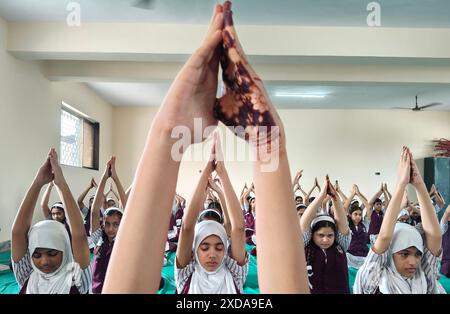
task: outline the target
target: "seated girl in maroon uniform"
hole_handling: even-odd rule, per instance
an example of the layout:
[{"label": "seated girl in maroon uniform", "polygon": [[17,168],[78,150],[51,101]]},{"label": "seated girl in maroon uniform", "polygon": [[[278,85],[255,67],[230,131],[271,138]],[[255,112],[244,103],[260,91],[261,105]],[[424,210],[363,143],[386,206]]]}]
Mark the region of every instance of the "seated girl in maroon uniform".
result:
[{"label": "seated girl in maroon uniform", "polygon": [[449,228],[450,224],[450,204],[445,211],[441,219],[440,225],[443,239],[442,240],[442,244],[443,252],[441,266],[441,273],[448,278],[450,278],[450,232]]},{"label": "seated girl in maroon uniform", "polygon": [[[349,229],[346,214],[339,196],[327,176],[319,195],[308,207],[302,216],[300,223],[302,227],[309,280],[310,289],[312,294],[323,294],[330,293],[349,294],[347,262],[346,252],[351,240],[351,233]],[[328,215],[325,210],[321,210],[319,215],[317,215],[318,209],[326,198],[328,194],[332,198],[334,218]]]}]

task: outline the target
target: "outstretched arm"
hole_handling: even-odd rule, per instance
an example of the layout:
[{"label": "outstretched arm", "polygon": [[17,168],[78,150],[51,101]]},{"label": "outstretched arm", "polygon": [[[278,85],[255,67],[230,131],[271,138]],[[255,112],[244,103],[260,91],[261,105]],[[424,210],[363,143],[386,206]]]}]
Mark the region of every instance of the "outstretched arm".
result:
[{"label": "outstretched arm", "polygon": [[[49,183],[53,180],[53,176],[49,157],[48,157],[39,169],[20,206],[12,226],[11,249],[12,260],[17,263],[27,254],[28,248],[28,232],[31,226],[34,209],[38,199],[40,191],[44,185]],[[31,255],[34,252],[30,252]]]},{"label": "outstretched arm", "polygon": [[220,188],[216,182],[217,179],[213,180],[211,176],[208,179],[208,188],[213,190],[213,191],[217,193],[222,210],[223,218],[223,224],[228,236],[232,235],[231,234],[231,224],[228,212],[228,209],[225,196],[223,191],[222,188]]},{"label": "outstretched arm", "polygon": [[353,184],[350,196],[347,199],[343,205],[343,206],[347,213],[348,212],[352,201],[356,194],[357,190],[357,186],[354,184]]},{"label": "outstretched arm", "polygon": [[436,256],[440,256],[442,245],[442,236],[438,220],[433,206],[424,182],[421,176],[416,163],[412,156],[411,152],[408,149],[408,153],[410,154],[412,172],[410,182],[416,190],[417,195],[419,204],[421,209],[421,220],[423,229],[425,234],[426,244],[431,253]]},{"label": "outstretched arm", "polygon": [[96,187],[97,185],[94,179],[95,178],[92,178],[90,184],[86,188],[80,195],[78,198],[77,203],[80,210],[81,210],[85,207],[84,200],[86,196],[92,188]]},{"label": "outstretched arm", "polygon": [[116,163],[116,157],[113,157],[111,163],[111,177],[113,180],[115,184],[118,191],[119,196],[118,197],[121,208],[126,208],[127,196],[120,180],[116,170],[116,166],[115,161]]},{"label": "outstretched arm", "polygon": [[96,230],[100,228],[100,209],[102,205],[104,194],[105,186],[111,172],[111,164],[112,158],[107,163],[105,170],[102,176],[93,201],[91,212],[91,216],[90,233],[93,234]]},{"label": "outstretched arm", "polygon": [[65,206],[65,212],[68,218],[71,235],[71,241],[74,261],[78,263],[83,270],[90,265],[90,255],[88,243],[84,226],[83,220],[76,202],[64,177],[59,163],[56,151],[52,149],[49,154],[51,167],[54,177],[54,182],[57,188],[59,194]]},{"label": "outstretched arm", "polygon": [[192,247],[194,239],[195,227],[201,209],[203,208],[204,194],[208,184],[208,179],[213,169],[213,162],[209,160],[201,174],[192,198],[184,212],[182,222],[176,254],[176,263],[177,268],[184,268],[192,261]]},{"label": "outstretched arm", "polygon": [[[173,82],[157,114],[153,120],[141,158],[135,175],[131,192],[116,240],[115,246],[110,260],[103,290],[106,293],[126,292],[131,293],[156,293],[159,285],[169,222],[176,186],[181,156],[190,144],[204,140],[190,137],[194,130],[193,120],[201,117],[204,128],[218,124],[212,113],[212,108],[216,99],[219,58],[217,48],[222,39],[223,18],[222,7],[217,5],[207,34],[200,48],[190,57]],[[183,126],[190,132],[183,132],[175,126]],[[152,253],[149,258],[148,252]]]},{"label": "outstretched arm", "polygon": [[321,205],[323,201],[327,196],[327,180],[325,180],[323,184],[323,187],[318,197],[315,198],[308,206],[305,210],[302,216],[300,221],[301,229],[304,232],[308,231],[310,228],[311,223],[313,219],[317,216],[317,212]]},{"label": "outstretched arm", "polygon": [[216,162],[215,168],[220,180],[222,184],[224,194],[226,201],[226,206],[229,211],[229,217],[231,225],[231,257],[240,265],[244,265],[246,260],[245,233],[245,224],[243,214],[240,208],[238,199],[233,188],[223,161],[223,155],[219,138],[218,133],[214,133],[214,142]]},{"label": "outstretched arm", "polygon": [[337,228],[341,234],[346,235],[349,233],[347,214],[343,207],[342,202],[339,196],[331,182],[329,177],[327,174],[326,178],[327,186],[327,190],[326,188],[327,193],[331,198],[333,203],[334,213],[334,220],[335,218]]},{"label": "outstretched arm", "polygon": [[345,203],[346,203],[348,199],[346,195],[343,192],[340,187],[340,186],[338,182],[338,180],[336,180],[335,187],[335,188],[337,192],[341,198],[341,200]]},{"label": "outstretched arm", "polygon": [[[227,87],[225,94],[216,105],[217,115],[221,121],[230,126],[237,126],[236,121],[246,121],[245,126],[250,144],[256,156],[253,166],[253,171],[258,217],[256,221],[256,227],[258,234],[258,279],[261,293],[305,293],[309,292],[306,271],[306,264],[303,245],[295,209],[291,178],[286,150],[284,129],[281,121],[269,98],[260,78],[249,64],[240,43],[232,20],[231,3],[227,0],[224,5],[224,25],[223,36],[224,58],[227,62],[222,62],[224,81]],[[244,109],[241,100],[248,100],[248,105]],[[232,88],[244,84],[246,88]]]},{"label": "outstretched arm", "polygon": [[393,234],[398,215],[400,211],[400,207],[404,191],[410,181],[411,163],[411,159],[407,148],[403,147],[402,153],[400,157],[397,186],[388,207],[385,212],[381,228],[378,236],[374,244],[373,249],[375,253],[380,255],[384,253],[389,247]]},{"label": "outstretched arm", "polygon": [[51,210],[48,205],[52,189],[54,184],[52,183],[54,182],[50,182],[47,187],[44,193],[43,197],[41,201],[41,206],[43,213],[44,217],[47,218],[50,216],[51,216]]}]

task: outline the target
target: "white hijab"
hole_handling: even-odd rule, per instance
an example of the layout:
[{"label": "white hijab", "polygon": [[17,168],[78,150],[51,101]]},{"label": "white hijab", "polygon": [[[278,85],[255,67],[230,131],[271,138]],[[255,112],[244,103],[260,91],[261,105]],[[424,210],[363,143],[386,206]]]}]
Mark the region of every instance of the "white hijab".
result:
[{"label": "white hijab", "polygon": [[46,220],[37,223],[31,228],[28,234],[28,246],[29,254],[32,255],[36,248],[43,248],[61,251],[63,255],[60,267],[53,273],[47,274],[37,269],[31,257],[31,262],[33,270],[29,279],[26,292],[28,294],[69,294],[71,288],[74,283],[79,286],[81,281],[81,270],[79,264],[74,262],[68,233],[64,225],[59,222],[50,220]]},{"label": "white hijab", "polygon": [[[209,220],[198,222],[195,228],[195,234],[193,246],[193,251],[195,259],[194,264],[194,271],[192,276],[189,290],[189,294],[235,294],[237,293],[233,278],[229,270],[224,263],[228,250],[228,240],[226,232],[223,226],[215,221]],[[197,251],[202,241],[210,235],[215,235],[220,238],[224,245],[224,256],[220,264],[216,270],[212,272],[205,270],[200,264]]]},{"label": "white hijab", "polygon": [[413,278],[405,278],[396,269],[393,258],[393,254],[413,246],[422,253],[424,251],[422,238],[419,232],[411,225],[404,223],[397,223],[394,232],[392,240],[389,248],[388,255],[387,267],[383,269],[379,287],[381,293],[386,294],[427,294],[427,283],[426,278],[421,266],[419,266]]}]

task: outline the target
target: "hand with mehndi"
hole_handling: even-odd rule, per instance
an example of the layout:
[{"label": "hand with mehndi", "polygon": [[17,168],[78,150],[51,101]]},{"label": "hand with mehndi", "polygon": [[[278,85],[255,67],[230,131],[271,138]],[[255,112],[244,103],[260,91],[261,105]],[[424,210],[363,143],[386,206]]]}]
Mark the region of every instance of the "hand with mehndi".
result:
[{"label": "hand with mehndi", "polygon": [[329,195],[334,201],[337,197],[337,193],[335,188],[332,184],[330,179],[328,175],[326,175],[327,188],[326,189],[327,195]]},{"label": "hand with mehndi", "polygon": [[[284,150],[285,138],[283,126],[281,121],[269,98],[262,82],[248,62],[243,49],[239,41],[233,21],[231,7],[231,2],[226,1],[223,6],[224,25],[223,34],[223,51],[220,59],[225,87],[225,94],[217,101],[214,109],[215,117],[226,125],[232,127],[242,126],[242,130],[238,131],[234,130],[237,135],[244,138],[255,146],[269,153]],[[271,136],[273,131],[270,127],[278,126],[280,138],[276,138],[273,144]],[[268,129],[256,128],[261,126],[266,127]],[[278,136],[275,131],[274,136]],[[259,141],[255,141],[257,137]]]},{"label": "hand with mehndi", "polygon": [[[194,119],[199,118],[202,120],[202,132],[207,127],[217,125],[217,120],[213,114],[213,107],[216,100],[218,81],[219,55],[220,51],[219,47],[222,40],[223,18],[223,10],[221,5],[216,5],[213,14],[207,33],[201,45],[188,60],[177,75],[168,92],[154,121],[157,129],[171,132],[175,127],[180,126],[188,127],[191,131],[191,143],[194,143],[198,139],[194,136]],[[199,140],[203,141],[204,137]]]}]

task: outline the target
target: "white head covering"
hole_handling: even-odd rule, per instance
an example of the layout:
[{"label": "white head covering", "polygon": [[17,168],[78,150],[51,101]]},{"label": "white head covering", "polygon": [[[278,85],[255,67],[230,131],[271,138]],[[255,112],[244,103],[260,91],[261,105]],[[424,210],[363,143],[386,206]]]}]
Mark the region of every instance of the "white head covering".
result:
[{"label": "white head covering", "polygon": [[427,284],[425,274],[420,266],[420,264],[413,278],[404,278],[397,270],[393,258],[393,254],[413,246],[423,254],[424,249],[423,244],[423,240],[419,232],[411,225],[404,223],[397,223],[395,227],[390,246],[387,253],[387,267],[383,269],[379,287],[382,294],[427,294]]},{"label": "white head covering", "polygon": [[38,269],[31,258],[33,271],[30,276],[27,287],[26,294],[69,294],[71,288],[73,284],[79,285],[81,282],[81,270],[79,264],[74,262],[68,233],[64,225],[59,222],[50,220],[46,220],[37,223],[31,228],[28,234],[28,246],[29,254],[32,255],[36,248],[43,248],[61,251],[63,255],[60,267],[54,273],[46,274]]},{"label": "white head covering", "polygon": [[399,214],[397,218],[398,219],[402,217],[403,216],[408,216],[409,218],[409,211],[408,213],[407,209],[402,209]]},{"label": "white head covering", "polygon": [[[195,231],[195,235],[193,244],[194,262],[194,270],[191,281],[189,290],[189,294],[236,294],[236,288],[231,273],[224,263],[228,250],[228,238],[224,227],[216,221],[206,220],[196,224]],[[219,237],[224,245],[224,256],[218,267],[215,271],[209,272],[202,267],[199,261],[197,250],[204,239],[211,235],[215,235]]]}]

